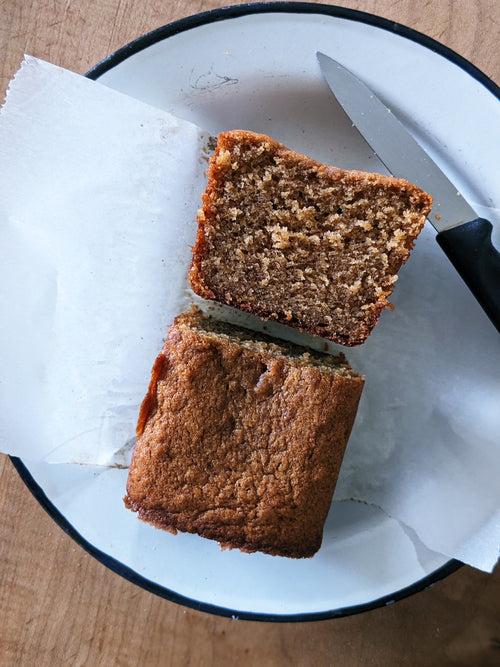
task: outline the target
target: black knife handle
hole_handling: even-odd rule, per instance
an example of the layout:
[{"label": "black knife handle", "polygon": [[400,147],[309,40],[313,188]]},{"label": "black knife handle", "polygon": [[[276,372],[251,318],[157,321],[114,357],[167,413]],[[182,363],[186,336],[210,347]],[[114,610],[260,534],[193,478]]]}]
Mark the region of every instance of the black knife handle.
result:
[{"label": "black knife handle", "polygon": [[437,234],[437,241],[496,328],[500,333],[500,255],[491,242],[492,224],[487,220],[479,218],[474,220],[444,231]]}]

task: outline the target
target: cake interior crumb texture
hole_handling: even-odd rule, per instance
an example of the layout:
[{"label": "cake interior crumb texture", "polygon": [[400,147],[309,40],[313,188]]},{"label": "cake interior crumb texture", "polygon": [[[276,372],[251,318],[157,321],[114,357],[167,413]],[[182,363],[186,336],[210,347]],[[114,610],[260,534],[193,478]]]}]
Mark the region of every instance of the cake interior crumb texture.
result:
[{"label": "cake interior crumb texture", "polygon": [[191,285],[197,294],[347,345],[361,344],[372,330],[394,287],[399,269],[406,260],[430,210],[431,197],[406,181],[376,174],[343,170],[324,165],[292,151],[265,135],[236,130],[219,135],[216,150],[209,165],[207,186],[198,218],[198,233],[190,275]]},{"label": "cake interior crumb texture", "polygon": [[142,404],[137,429],[137,442],[129,472],[125,504],[144,520],[171,532],[186,531],[219,541],[223,546],[296,558],[312,556],[321,546],[323,528],[363,385],[363,378],[352,370],[342,355],[336,357],[311,351],[206,318],[196,308],[177,317],[154,365],[148,392]]}]

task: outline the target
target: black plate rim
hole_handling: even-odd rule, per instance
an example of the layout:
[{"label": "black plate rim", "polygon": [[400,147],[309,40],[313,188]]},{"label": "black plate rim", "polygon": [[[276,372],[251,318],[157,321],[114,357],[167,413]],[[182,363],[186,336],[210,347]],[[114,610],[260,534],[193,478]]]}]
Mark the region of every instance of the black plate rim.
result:
[{"label": "black plate rim", "polygon": [[321,14],[356,21],[377,27],[399,35],[420,44],[444,57],[465,71],[491,92],[496,98],[500,100],[500,88],[493,80],[467,59],[445,45],[423,33],[399,23],[370,13],[339,6],[319,3],[301,2],[261,2],[232,5],[195,14],[175,21],[150,31],[121,47],[91,68],[85,76],[94,80],[126,59],[156,43],[181,32],[207,24],[232,18],[237,18],[251,14],[272,13],[288,13]]},{"label": "black plate rim", "polygon": [[408,586],[395,592],[366,603],[318,612],[290,614],[274,614],[243,611],[207,603],[185,596],[151,581],[120,561],[114,558],[96,547],[82,536],[49,499],[41,487],[33,477],[23,461],[17,457],[9,458],[17,472],[36,500],[62,530],[88,553],[107,568],[134,584],[165,599],[189,608],[219,616],[240,620],[275,622],[303,622],[318,621],[354,615],[380,607],[387,606],[428,588],[457,570],[463,565],[460,561],[452,559],[430,574]]}]

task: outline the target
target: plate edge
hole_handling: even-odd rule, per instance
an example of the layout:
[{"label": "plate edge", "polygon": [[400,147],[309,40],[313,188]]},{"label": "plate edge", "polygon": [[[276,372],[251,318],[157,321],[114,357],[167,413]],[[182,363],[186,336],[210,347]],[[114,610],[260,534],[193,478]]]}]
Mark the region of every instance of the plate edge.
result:
[{"label": "plate edge", "polygon": [[276,614],[242,611],[202,602],[175,592],[148,579],[120,561],[100,550],[85,539],[57,508],[47,496],[20,458],[9,455],[11,463],[30,492],[46,512],[63,531],[90,555],[107,568],[132,583],[162,598],[195,610],[235,620],[242,620],[286,623],[319,621],[354,615],[392,604],[421,591],[428,589],[460,568],[464,564],[456,559],[450,560],[428,575],[404,588],[366,603],[319,612],[311,612],[292,614]]},{"label": "plate edge", "polygon": [[85,73],[86,77],[94,80],[126,59],[144,49],[162,40],[193,28],[223,20],[261,13],[288,13],[321,14],[368,24],[418,43],[451,61],[479,82],[500,100],[500,87],[487,75],[470,61],[449,47],[421,32],[400,23],[371,13],[340,6],[321,3],[278,1],[280,2],[266,2],[246,3],[239,5],[231,5],[202,12],[179,19],[147,32],[116,50],[100,61]]}]

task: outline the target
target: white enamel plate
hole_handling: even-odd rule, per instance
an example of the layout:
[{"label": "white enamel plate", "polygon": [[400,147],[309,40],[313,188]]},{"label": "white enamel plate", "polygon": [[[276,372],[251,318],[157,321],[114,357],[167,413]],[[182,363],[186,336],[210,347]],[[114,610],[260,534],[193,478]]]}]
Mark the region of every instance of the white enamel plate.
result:
[{"label": "white enamel plate", "polygon": [[[352,138],[348,121],[336,106],[320,74],[315,55],[318,49],[340,61],[366,82],[394,110],[482,215],[490,197],[488,174],[495,167],[483,161],[484,147],[491,139],[490,128],[497,88],[489,79],[461,57],[423,35],[371,15],[329,6],[300,3],[272,3],[234,7],[201,14],[158,29],[126,46],[95,67],[88,75],[111,87],[194,122],[213,133],[236,127],[266,132],[298,150],[343,167],[377,170],[381,167],[362,142]],[[323,547],[314,558],[300,561],[221,550],[217,544],[186,533],[173,536],[139,522],[122,504],[127,471],[114,469],[104,471],[75,466],[25,464],[14,458],[14,464],[38,500],[76,541],[110,568],[139,585],[169,599],[212,613],[261,620],[309,620],[340,616],[388,604],[419,590],[455,570],[460,564],[428,550],[417,549],[398,523],[374,508],[350,502],[337,503],[326,524]],[[470,139],[471,123],[484,129]],[[411,422],[412,415],[400,414],[401,421]],[[478,306],[473,317],[484,317]]]}]

